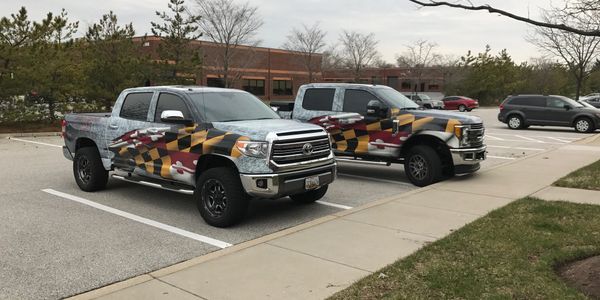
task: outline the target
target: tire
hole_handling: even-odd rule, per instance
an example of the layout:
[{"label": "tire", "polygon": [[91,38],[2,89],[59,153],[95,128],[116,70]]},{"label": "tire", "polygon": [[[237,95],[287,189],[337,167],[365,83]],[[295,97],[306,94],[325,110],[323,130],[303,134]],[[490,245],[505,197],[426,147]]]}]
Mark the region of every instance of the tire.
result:
[{"label": "tire", "polygon": [[593,123],[590,119],[585,117],[582,117],[577,119],[574,123],[574,127],[577,132],[584,133],[590,133],[596,130]]},{"label": "tire", "polygon": [[96,147],[84,147],[77,150],[73,162],[73,173],[77,184],[81,190],[88,192],[92,192],[104,189],[108,181],[108,172],[104,167],[101,160],[100,155]]},{"label": "tire", "polygon": [[199,176],[193,196],[196,202],[200,214],[206,223],[212,226],[224,228],[231,226],[241,221],[244,217],[248,208],[249,201],[249,197],[243,189],[239,176],[235,170],[225,167],[207,169]]},{"label": "tire", "polygon": [[443,170],[441,160],[435,150],[428,146],[419,145],[411,148],[405,158],[404,163],[404,167],[406,175],[411,182],[412,183],[417,186],[422,187],[438,182],[442,177]]},{"label": "tire", "polygon": [[328,189],[328,185],[323,186],[317,189],[294,195],[290,195],[290,198],[295,202],[305,204],[309,204],[319,200],[326,194]]},{"label": "tire", "polygon": [[428,104],[426,104],[422,106],[424,107],[422,108],[427,109],[432,109],[432,106]]},{"label": "tire", "polygon": [[466,106],[464,105],[459,105],[458,109],[460,112],[464,112],[468,110]]},{"label": "tire", "polygon": [[514,114],[507,117],[507,124],[509,128],[514,130],[521,129],[525,126],[523,118],[521,116]]}]

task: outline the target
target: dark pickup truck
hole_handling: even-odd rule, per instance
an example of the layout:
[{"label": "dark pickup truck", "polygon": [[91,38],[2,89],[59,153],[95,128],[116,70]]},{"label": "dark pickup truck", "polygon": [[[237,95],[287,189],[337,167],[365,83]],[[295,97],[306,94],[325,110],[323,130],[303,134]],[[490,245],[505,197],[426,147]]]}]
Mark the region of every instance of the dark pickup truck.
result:
[{"label": "dark pickup truck", "polygon": [[120,94],[110,114],[68,114],[63,123],[64,145],[63,150],[65,157],[73,161],[73,171],[76,182],[82,190],[92,192],[106,187],[109,171],[115,171],[112,178],[193,195],[201,215],[209,225],[224,227],[236,223],[244,216],[251,197],[276,198],[288,196],[295,201],[306,203],[314,202],[324,196],[336,176],[336,165],[329,141],[328,133],[319,126],[282,119],[259,99],[244,91],[190,86],[173,87],[151,87],[127,89]]},{"label": "dark pickup truck", "polygon": [[402,163],[409,180],[417,186],[429,185],[449,176],[476,172],[480,167],[480,162],[486,159],[486,147],[484,143],[484,126],[480,118],[459,113],[451,113],[443,111],[421,110],[418,105],[397,91],[387,86],[356,84],[339,84],[321,83],[301,86],[294,103],[276,103],[272,105],[281,116],[319,125],[330,133],[332,140],[332,147],[338,159],[345,157],[357,161],[365,161],[390,163]]}]

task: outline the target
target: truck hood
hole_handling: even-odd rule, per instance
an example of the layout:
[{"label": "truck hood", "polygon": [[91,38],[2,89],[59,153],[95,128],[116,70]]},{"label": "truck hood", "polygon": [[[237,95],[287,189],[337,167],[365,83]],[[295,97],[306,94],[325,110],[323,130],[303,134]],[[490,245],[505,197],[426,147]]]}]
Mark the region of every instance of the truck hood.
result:
[{"label": "truck hood", "polygon": [[253,120],[229,122],[213,122],[213,126],[217,129],[242,135],[250,138],[251,140],[262,141],[266,140],[267,135],[271,132],[278,133],[311,130],[323,130],[322,128],[316,125],[300,122],[295,120],[279,119],[270,119],[268,120]]},{"label": "truck hood", "polygon": [[438,120],[457,120],[463,124],[477,124],[482,123],[481,117],[466,115],[466,114],[435,110],[404,110],[406,111],[401,111],[397,114],[402,114],[406,113],[414,115],[418,118],[432,117]]}]

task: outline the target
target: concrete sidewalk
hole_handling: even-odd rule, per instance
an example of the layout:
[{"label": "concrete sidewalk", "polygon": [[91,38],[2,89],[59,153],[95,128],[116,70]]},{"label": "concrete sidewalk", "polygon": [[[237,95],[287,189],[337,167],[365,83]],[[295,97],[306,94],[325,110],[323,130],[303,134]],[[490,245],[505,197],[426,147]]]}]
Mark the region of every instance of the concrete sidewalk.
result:
[{"label": "concrete sidewalk", "polygon": [[428,243],[443,237],[491,211],[522,197],[538,193],[556,192],[546,187],[566,174],[600,159],[600,139],[595,135],[577,144],[573,144],[498,166],[468,177],[457,178],[395,197],[380,200],[361,207],[346,211],[229,248],[148,274],[74,297],[76,299],[254,299],[321,299],[347,287],[355,281],[417,250]]}]

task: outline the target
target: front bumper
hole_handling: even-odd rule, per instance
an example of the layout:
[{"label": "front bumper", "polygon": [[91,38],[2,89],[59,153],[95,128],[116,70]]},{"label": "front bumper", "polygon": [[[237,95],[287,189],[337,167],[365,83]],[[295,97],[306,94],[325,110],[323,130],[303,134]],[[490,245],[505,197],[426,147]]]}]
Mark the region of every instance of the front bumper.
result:
[{"label": "front bumper", "polygon": [[[319,177],[319,187],[324,186],[333,182],[337,175],[337,167],[336,162],[322,167],[275,174],[240,174],[240,178],[245,191],[251,196],[265,198],[277,198],[306,192],[305,185],[306,178],[315,177]],[[258,182],[259,181],[266,181],[266,188],[259,188]]]},{"label": "front bumper", "polygon": [[458,148],[450,149],[454,166],[455,168],[455,173],[460,174],[471,173],[479,169],[479,164],[486,159],[486,146],[483,146],[475,148]]}]

